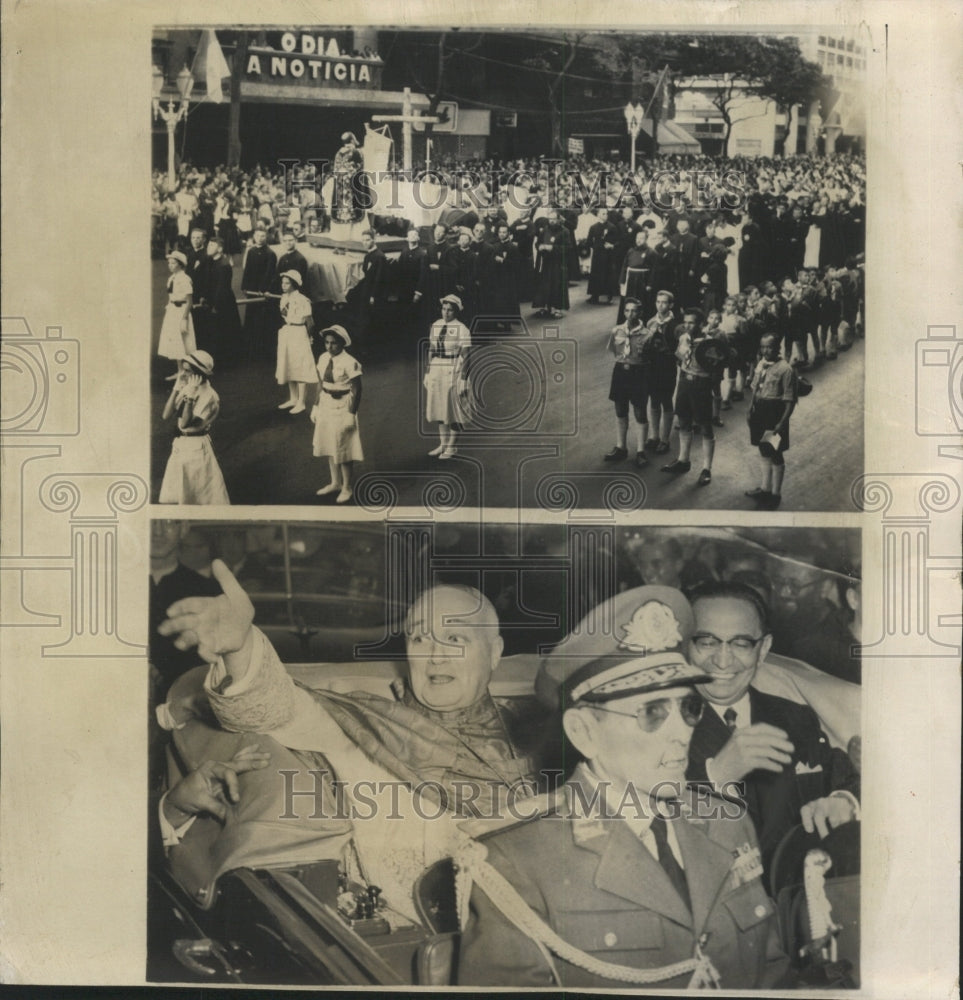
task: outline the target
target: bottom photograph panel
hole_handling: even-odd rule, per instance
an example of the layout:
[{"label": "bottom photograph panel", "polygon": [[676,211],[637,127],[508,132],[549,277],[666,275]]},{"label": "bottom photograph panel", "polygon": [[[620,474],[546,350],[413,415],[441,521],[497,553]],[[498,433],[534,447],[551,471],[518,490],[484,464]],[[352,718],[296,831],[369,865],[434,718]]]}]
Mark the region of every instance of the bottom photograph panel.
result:
[{"label": "bottom photograph panel", "polygon": [[179,983],[600,989],[839,989],[859,987],[860,825],[860,532],[856,529],[644,527],[544,524],[154,521],[151,536],[147,980]]}]

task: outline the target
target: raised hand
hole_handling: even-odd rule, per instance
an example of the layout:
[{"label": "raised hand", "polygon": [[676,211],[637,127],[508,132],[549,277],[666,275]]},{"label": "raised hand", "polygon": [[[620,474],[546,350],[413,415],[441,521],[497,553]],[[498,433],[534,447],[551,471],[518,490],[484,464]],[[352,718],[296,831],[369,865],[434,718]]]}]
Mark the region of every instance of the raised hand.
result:
[{"label": "raised hand", "polygon": [[247,595],[223,561],[215,559],[212,564],[212,573],[224,592],[216,597],[189,597],[176,602],[167,609],[167,618],[158,628],[159,633],[166,636],[178,635],[173,644],[182,651],[197,646],[198,655],[207,662],[215,662],[219,656],[239,651],[249,637],[255,609]]},{"label": "raised hand", "polygon": [[790,762],[794,747],[783,729],[764,723],[757,723],[734,731],[730,739],[712,762],[713,779],[718,782],[738,781],[754,770],[759,769],[779,773]]}]

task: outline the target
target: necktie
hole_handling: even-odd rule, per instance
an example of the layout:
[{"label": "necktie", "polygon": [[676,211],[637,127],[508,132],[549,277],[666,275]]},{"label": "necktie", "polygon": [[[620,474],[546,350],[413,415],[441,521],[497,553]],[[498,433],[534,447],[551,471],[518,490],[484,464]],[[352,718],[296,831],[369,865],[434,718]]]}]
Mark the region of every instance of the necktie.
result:
[{"label": "necktie", "polygon": [[730,731],[734,731],[736,727],[736,722],[738,713],[731,707],[726,709],[723,715],[724,722]]},{"label": "necktie", "polygon": [[323,377],[323,381],[331,383],[334,383],[333,370],[333,358],[329,357],[329,358]]},{"label": "necktie", "polygon": [[687,908],[691,910],[691,901],[684,872],[668,844],[666,820],[660,816],[656,816],[652,821],[650,828],[656,840],[658,855],[658,860]]}]

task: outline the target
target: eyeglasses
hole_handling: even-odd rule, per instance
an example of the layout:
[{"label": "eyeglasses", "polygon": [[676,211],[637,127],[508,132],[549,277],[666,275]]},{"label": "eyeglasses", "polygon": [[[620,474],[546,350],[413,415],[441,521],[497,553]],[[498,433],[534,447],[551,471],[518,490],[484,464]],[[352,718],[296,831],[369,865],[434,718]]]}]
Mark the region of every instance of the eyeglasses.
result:
[{"label": "eyeglasses", "polygon": [[721,647],[726,646],[738,654],[747,654],[753,651],[765,636],[755,638],[747,636],[737,636],[729,640],[724,640],[710,633],[698,633],[692,637],[693,644],[700,652],[711,653],[718,651]]},{"label": "eyeglasses", "polygon": [[590,707],[598,711],[634,718],[642,731],[649,733],[658,730],[671,715],[673,702],[678,704],[683,721],[692,728],[700,721],[706,704],[700,695],[692,693],[678,698],[659,698],[646,703],[633,713],[620,711],[590,702]]}]

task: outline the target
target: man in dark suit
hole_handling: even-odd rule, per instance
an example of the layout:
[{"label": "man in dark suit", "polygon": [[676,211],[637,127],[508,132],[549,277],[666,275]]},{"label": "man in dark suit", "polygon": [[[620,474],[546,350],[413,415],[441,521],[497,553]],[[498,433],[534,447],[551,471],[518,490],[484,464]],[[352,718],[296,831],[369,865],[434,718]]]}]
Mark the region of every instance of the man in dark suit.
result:
[{"label": "man in dark suit", "polygon": [[[289,230],[282,235],[281,242],[281,253],[277,261],[276,275],[279,276],[288,270],[295,270],[301,275],[301,287],[304,288],[307,275],[307,260],[301,252],[296,249],[297,243],[295,234]],[[280,294],[280,277],[276,277],[275,293]]]},{"label": "man in dark suit", "polygon": [[[247,250],[241,282],[242,297],[253,298],[271,292],[275,285],[277,260],[274,254],[267,245],[267,232],[262,226],[253,231],[251,247]],[[276,307],[272,314],[271,305],[267,299],[246,303],[244,320],[244,334],[250,356],[262,360],[275,358],[277,344]]]},{"label": "man in dark suit", "polygon": [[[459,954],[458,985],[583,988],[699,988],[713,983],[727,990],[775,987],[783,980],[788,963],[778,944],[774,907],[762,887],[759,855],[751,824],[734,804],[710,795],[699,801],[684,792],[687,747],[704,704],[693,687],[708,676],[685,661],[684,648],[692,627],[692,611],[680,591],[665,587],[639,587],[611,599],[580,625],[541,666],[535,689],[562,710],[563,731],[583,759],[555,801],[539,798],[526,805],[526,815],[457,857],[461,873],[475,881]],[[603,635],[589,622],[615,622],[614,635]]]},{"label": "man in dark suit", "polygon": [[463,227],[459,231],[457,245],[449,248],[443,258],[443,269],[448,273],[448,279],[456,295],[462,300],[463,308],[459,318],[469,329],[477,311],[477,256],[473,247],[471,230]]},{"label": "man in dark suit", "polygon": [[701,270],[699,240],[689,229],[690,223],[688,217],[683,215],[679,217],[676,224],[677,232],[669,238],[676,251],[676,272],[675,287],[679,304],[686,308],[699,306],[699,281]]},{"label": "man in dark suit", "polygon": [[210,276],[211,266],[207,251],[207,234],[201,227],[193,227],[189,236],[189,245],[186,250],[187,262],[185,270],[192,282],[192,318],[198,347],[214,354],[215,349],[213,326],[210,315]]},{"label": "man in dark suit", "polygon": [[588,283],[588,303],[599,304],[599,296],[605,296],[608,305],[618,290],[618,277],[621,260],[618,253],[623,239],[623,235],[617,222],[609,218],[608,208],[599,208],[598,213],[599,221],[592,225],[587,236],[592,252],[591,270]]},{"label": "man in dark suit", "polygon": [[692,735],[687,773],[689,781],[743,801],[756,828],[767,876],[774,851],[785,834],[798,823],[825,836],[830,829],[858,818],[859,775],[846,753],[830,746],[814,711],[808,706],[763,693],[751,686],[758,666],[766,657],[772,642],[767,605],[755,590],[741,583],[715,582],[698,587],[691,597],[696,623],[688,649],[690,662],[713,678],[698,688],[709,704]]},{"label": "man in dark suit", "polygon": [[510,329],[510,320],[520,315],[518,286],[521,263],[518,247],[511,241],[508,223],[502,222],[497,225],[496,241],[479,249],[476,262],[479,290],[479,309],[482,314],[497,318],[496,328],[500,330]]},{"label": "man in dark suit", "polygon": [[387,306],[389,293],[391,289],[391,276],[389,260],[377,244],[374,232],[366,229],[362,234],[362,241],[365,252],[362,262],[362,279],[350,294],[349,299],[357,303],[358,315],[358,326],[360,337],[359,349],[364,348],[387,329]]},{"label": "man in dark suit", "polygon": [[219,236],[210,237],[207,247],[208,265],[208,293],[209,321],[211,325],[211,340],[215,349],[215,357],[221,368],[242,360],[240,346],[241,323],[233,288],[233,269],[230,261],[224,254],[224,240]]},{"label": "man in dark suit", "polygon": [[420,335],[428,324],[428,316],[420,285],[422,274],[427,262],[427,252],[420,244],[420,233],[415,227],[407,232],[407,245],[391,268],[393,288],[403,317],[403,323],[411,335]]}]

